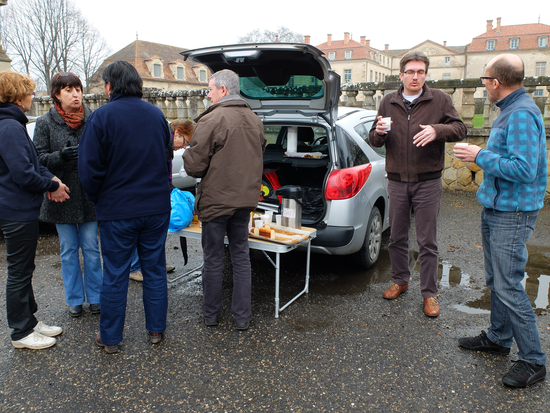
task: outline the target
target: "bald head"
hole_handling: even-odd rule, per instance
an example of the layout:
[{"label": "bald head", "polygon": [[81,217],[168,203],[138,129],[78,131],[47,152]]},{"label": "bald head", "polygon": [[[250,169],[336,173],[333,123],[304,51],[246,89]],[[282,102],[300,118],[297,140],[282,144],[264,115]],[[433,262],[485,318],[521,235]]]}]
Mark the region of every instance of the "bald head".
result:
[{"label": "bald head", "polygon": [[486,68],[486,72],[491,74],[491,76],[496,77],[505,88],[510,89],[518,89],[523,86],[524,72],[524,64],[522,60],[519,56],[512,54],[501,54],[492,59],[488,64]]}]

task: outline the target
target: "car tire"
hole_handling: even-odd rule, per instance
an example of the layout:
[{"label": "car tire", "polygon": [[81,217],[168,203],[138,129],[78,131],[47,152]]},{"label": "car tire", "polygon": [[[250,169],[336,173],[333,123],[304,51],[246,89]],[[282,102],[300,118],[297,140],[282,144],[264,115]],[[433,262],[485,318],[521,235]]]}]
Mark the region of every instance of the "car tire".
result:
[{"label": "car tire", "polygon": [[382,229],[383,227],[382,218],[379,210],[375,205],[371,211],[368,222],[364,243],[360,250],[355,253],[354,256],[355,261],[358,266],[363,269],[368,269],[372,267],[377,260],[381,249],[382,237]]}]

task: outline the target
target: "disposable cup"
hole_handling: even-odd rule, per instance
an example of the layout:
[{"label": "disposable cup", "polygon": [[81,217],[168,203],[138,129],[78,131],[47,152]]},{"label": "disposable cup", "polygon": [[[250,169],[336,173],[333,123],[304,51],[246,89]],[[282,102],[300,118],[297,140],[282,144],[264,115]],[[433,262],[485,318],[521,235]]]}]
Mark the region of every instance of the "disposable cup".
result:
[{"label": "disposable cup", "polygon": [[390,131],[391,129],[391,117],[383,117],[381,120],[382,124],[383,122],[385,126],[384,130],[386,131]]},{"label": "disposable cup", "polygon": [[282,215],[278,214],[274,217],[276,218],[276,223],[277,225],[281,225],[282,219]]},{"label": "disposable cup", "polygon": [[259,228],[263,227],[264,223],[262,219],[257,219],[255,220],[254,221],[255,227]]},{"label": "disposable cup", "polygon": [[464,148],[470,145],[467,143],[456,143],[454,146],[454,148]]}]

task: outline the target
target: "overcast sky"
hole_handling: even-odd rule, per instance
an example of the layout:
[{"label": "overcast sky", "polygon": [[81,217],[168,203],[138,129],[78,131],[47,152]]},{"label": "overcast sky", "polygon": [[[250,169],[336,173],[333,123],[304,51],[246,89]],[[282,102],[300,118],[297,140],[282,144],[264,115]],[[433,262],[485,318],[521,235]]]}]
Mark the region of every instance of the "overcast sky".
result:
[{"label": "overcast sky", "polygon": [[441,44],[446,40],[448,46],[462,46],[470,43],[472,38],[485,32],[487,20],[491,19],[495,27],[497,16],[502,18],[502,25],[538,23],[550,24],[550,0],[510,0],[490,1],[468,0],[444,2],[440,0],[406,1],[402,0],[380,1],[277,0],[273,1],[223,0],[190,1],[185,0],[74,0],[77,6],[88,20],[99,30],[114,52],[136,40],[136,31],[141,40],[171,45],[189,49],[210,46],[236,43],[238,38],[255,29],[275,31],[278,26],[284,26],[295,32],[311,36],[311,45],[317,45],[326,41],[328,34],[333,34],[333,40],[342,40],[345,32],[350,32],[353,39],[359,41],[361,35],[371,40],[371,46],[382,50],[387,42],[391,49],[410,48],[427,39]]}]

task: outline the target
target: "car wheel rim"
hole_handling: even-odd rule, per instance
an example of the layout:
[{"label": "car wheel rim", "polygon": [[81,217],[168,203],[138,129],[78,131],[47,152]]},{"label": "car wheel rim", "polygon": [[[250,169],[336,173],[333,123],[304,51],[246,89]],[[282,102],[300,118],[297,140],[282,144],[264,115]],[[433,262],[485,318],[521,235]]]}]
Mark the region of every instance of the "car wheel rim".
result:
[{"label": "car wheel rim", "polygon": [[381,228],[382,228],[380,215],[376,214],[373,218],[370,229],[369,238],[369,256],[371,260],[375,260],[379,253],[381,245]]}]

